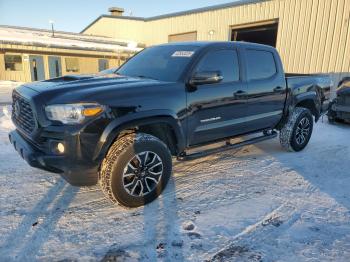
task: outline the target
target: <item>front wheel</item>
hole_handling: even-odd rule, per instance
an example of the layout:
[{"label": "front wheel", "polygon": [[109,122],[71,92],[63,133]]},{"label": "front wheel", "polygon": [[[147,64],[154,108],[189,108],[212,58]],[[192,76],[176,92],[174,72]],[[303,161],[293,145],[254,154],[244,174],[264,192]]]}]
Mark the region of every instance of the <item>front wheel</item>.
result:
[{"label": "front wheel", "polygon": [[100,174],[100,185],[102,190],[109,199],[113,202],[118,202],[127,207],[136,207],[144,205],[151,202],[158,197],[166,186],[172,171],[172,162],[171,155],[167,147],[162,141],[155,137],[144,133],[134,133],[122,137],[115,142],[111,147],[107,155],[102,164]]},{"label": "front wheel", "polygon": [[290,116],[287,122],[280,132],[280,142],[283,148],[289,151],[294,151],[298,152],[304,149],[308,144],[312,134],[313,128],[313,117],[309,109],[300,107],[296,107],[293,112]]}]

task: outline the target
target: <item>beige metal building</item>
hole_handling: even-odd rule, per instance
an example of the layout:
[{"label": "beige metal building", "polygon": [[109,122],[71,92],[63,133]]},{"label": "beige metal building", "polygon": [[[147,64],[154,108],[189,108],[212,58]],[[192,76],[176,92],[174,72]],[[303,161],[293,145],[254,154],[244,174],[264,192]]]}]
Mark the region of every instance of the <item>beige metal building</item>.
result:
[{"label": "beige metal building", "polygon": [[53,32],[46,30],[4,26],[0,26],[0,80],[6,80],[24,82],[28,82],[53,78],[69,74],[81,74],[96,73],[102,70],[112,67],[117,67],[136,52],[140,50],[134,42],[128,41],[122,41],[106,37],[89,36],[78,34],[62,32]]},{"label": "beige metal building", "polygon": [[122,9],[114,8],[110,9],[112,15],[101,15],[81,32],[87,35],[91,34],[131,40],[149,46],[174,41],[211,40],[236,41],[249,41],[268,44],[276,46],[282,57],[286,71],[290,72],[309,73],[350,72],[350,0],[240,0],[232,3],[148,18],[122,16]]}]

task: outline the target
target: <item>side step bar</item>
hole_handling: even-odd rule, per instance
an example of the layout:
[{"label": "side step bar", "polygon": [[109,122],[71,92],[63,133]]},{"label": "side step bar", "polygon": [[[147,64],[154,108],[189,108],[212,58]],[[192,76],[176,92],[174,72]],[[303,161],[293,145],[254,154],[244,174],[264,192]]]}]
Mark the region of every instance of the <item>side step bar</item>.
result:
[{"label": "side step bar", "polygon": [[204,151],[198,152],[191,154],[187,155],[186,152],[182,153],[177,159],[179,161],[187,161],[196,159],[207,156],[213,154],[233,149],[235,149],[250,145],[264,141],[276,138],[278,134],[277,134],[276,130],[271,132],[265,134],[265,135],[257,137],[237,143],[233,144],[226,142],[226,144],[220,147],[206,150]]}]

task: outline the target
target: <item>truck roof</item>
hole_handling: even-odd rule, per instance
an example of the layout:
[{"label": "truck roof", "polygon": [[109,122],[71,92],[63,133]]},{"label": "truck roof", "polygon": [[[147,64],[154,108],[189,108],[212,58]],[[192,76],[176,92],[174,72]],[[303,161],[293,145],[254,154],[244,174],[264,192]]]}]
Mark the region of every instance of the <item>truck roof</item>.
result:
[{"label": "truck roof", "polygon": [[226,46],[224,45],[230,46],[234,45],[237,46],[241,46],[261,48],[263,47],[266,48],[276,49],[271,46],[264,45],[260,44],[247,42],[235,41],[236,42],[230,41],[195,41],[191,42],[173,42],[159,45],[162,46],[177,46],[175,45],[187,46],[185,45],[192,46],[204,47],[213,46]]}]

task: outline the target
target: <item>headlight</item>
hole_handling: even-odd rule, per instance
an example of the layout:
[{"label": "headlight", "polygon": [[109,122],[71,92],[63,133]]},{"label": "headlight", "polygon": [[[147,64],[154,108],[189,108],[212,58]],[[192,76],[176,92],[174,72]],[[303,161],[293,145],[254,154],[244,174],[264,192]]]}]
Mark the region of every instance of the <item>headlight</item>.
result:
[{"label": "headlight", "polygon": [[86,117],[91,117],[95,116],[99,114],[104,110],[103,106],[96,104],[61,104],[59,105],[54,105],[46,106],[45,109],[46,114],[49,120],[58,121],[64,124],[77,124],[83,122]]}]

